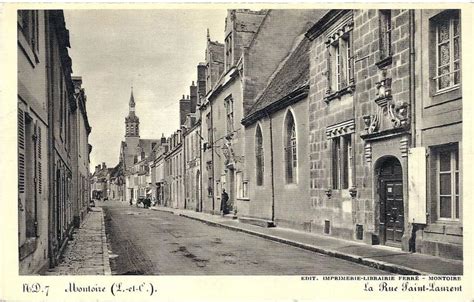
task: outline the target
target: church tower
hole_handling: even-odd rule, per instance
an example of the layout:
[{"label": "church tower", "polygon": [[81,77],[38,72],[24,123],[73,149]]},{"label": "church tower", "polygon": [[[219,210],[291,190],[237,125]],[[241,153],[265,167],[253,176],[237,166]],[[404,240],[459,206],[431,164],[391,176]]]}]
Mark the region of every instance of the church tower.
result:
[{"label": "church tower", "polygon": [[130,99],[129,104],[129,113],[127,117],[125,119],[125,137],[139,137],[139,118],[136,116],[135,111],[135,102],[133,94],[133,87],[132,87]]},{"label": "church tower", "polygon": [[129,113],[125,120],[125,133],[124,156],[124,170],[130,170],[133,165],[137,160],[139,152],[139,145],[140,141],[139,130],[139,119],[135,112],[135,102],[133,92],[133,88],[132,86],[130,99],[129,104]]}]

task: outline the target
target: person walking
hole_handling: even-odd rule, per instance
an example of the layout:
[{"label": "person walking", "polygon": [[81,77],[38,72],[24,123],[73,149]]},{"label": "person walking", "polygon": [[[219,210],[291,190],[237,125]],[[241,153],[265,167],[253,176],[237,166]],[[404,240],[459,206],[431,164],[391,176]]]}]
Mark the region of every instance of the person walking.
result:
[{"label": "person walking", "polygon": [[223,187],[221,197],[221,214],[224,215],[228,214],[229,213],[228,210],[227,203],[229,199],[229,197],[227,193]]}]

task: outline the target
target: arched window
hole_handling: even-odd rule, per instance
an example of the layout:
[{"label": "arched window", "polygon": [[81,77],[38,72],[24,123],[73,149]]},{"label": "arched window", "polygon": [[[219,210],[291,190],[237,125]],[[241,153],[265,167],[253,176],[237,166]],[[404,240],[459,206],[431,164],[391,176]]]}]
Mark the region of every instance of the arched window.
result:
[{"label": "arched window", "polygon": [[256,185],[258,186],[262,186],[263,184],[264,161],[263,148],[263,139],[261,130],[260,125],[258,125],[256,130],[255,141],[255,145],[256,167]]},{"label": "arched window", "polygon": [[286,131],[285,136],[286,136],[285,143],[285,156],[286,178],[286,183],[296,183],[297,159],[297,143],[295,123],[292,113],[288,111],[286,119],[285,128]]}]

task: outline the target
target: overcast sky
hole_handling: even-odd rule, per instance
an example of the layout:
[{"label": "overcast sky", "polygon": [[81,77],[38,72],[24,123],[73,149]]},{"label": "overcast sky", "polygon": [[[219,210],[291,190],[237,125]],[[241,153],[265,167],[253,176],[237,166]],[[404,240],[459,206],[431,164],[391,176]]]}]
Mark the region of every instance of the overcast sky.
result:
[{"label": "overcast sky", "polygon": [[93,147],[91,155],[91,171],[98,164],[105,162],[109,168],[118,164],[120,143],[124,136],[124,119],[127,114],[132,82],[136,106],[136,112],[140,119],[140,138],[160,138],[162,133],[168,135],[178,128],[178,101],[184,93],[188,95],[191,81],[196,81],[197,74],[196,67],[198,63],[204,61],[204,53],[206,45],[206,31],[208,27],[212,40],[223,41],[226,10],[65,10],[66,25],[69,30],[71,46],[69,52],[72,59],[73,76],[82,76],[87,98],[87,111],[92,130],[89,140]]}]

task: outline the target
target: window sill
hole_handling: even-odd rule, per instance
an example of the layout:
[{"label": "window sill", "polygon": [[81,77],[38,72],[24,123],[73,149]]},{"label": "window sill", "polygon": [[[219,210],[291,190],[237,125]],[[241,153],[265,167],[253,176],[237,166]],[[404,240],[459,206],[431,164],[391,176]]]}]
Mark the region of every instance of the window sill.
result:
[{"label": "window sill", "polygon": [[237,198],[237,200],[246,201],[250,201],[250,198],[246,197],[239,197],[241,198]]},{"label": "window sill", "polygon": [[374,64],[376,65],[379,69],[381,69],[387,66],[392,64],[392,57],[391,55],[387,57],[382,59]]},{"label": "window sill", "polygon": [[462,98],[461,84],[457,86],[451,87],[448,89],[442,90],[432,94],[430,99],[424,107],[424,108],[428,108],[442,104],[448,102],[460,99]]},{"label": "window sill", "polygon": [[324,100],[328,105],[332,100],[336,99],[340,99],[343,95],[350,94],[352,95],[355,89],[355,84],[351,84],[351,85],[345,87],[335,92],[333,92],[327,95],[324,99]]}]

